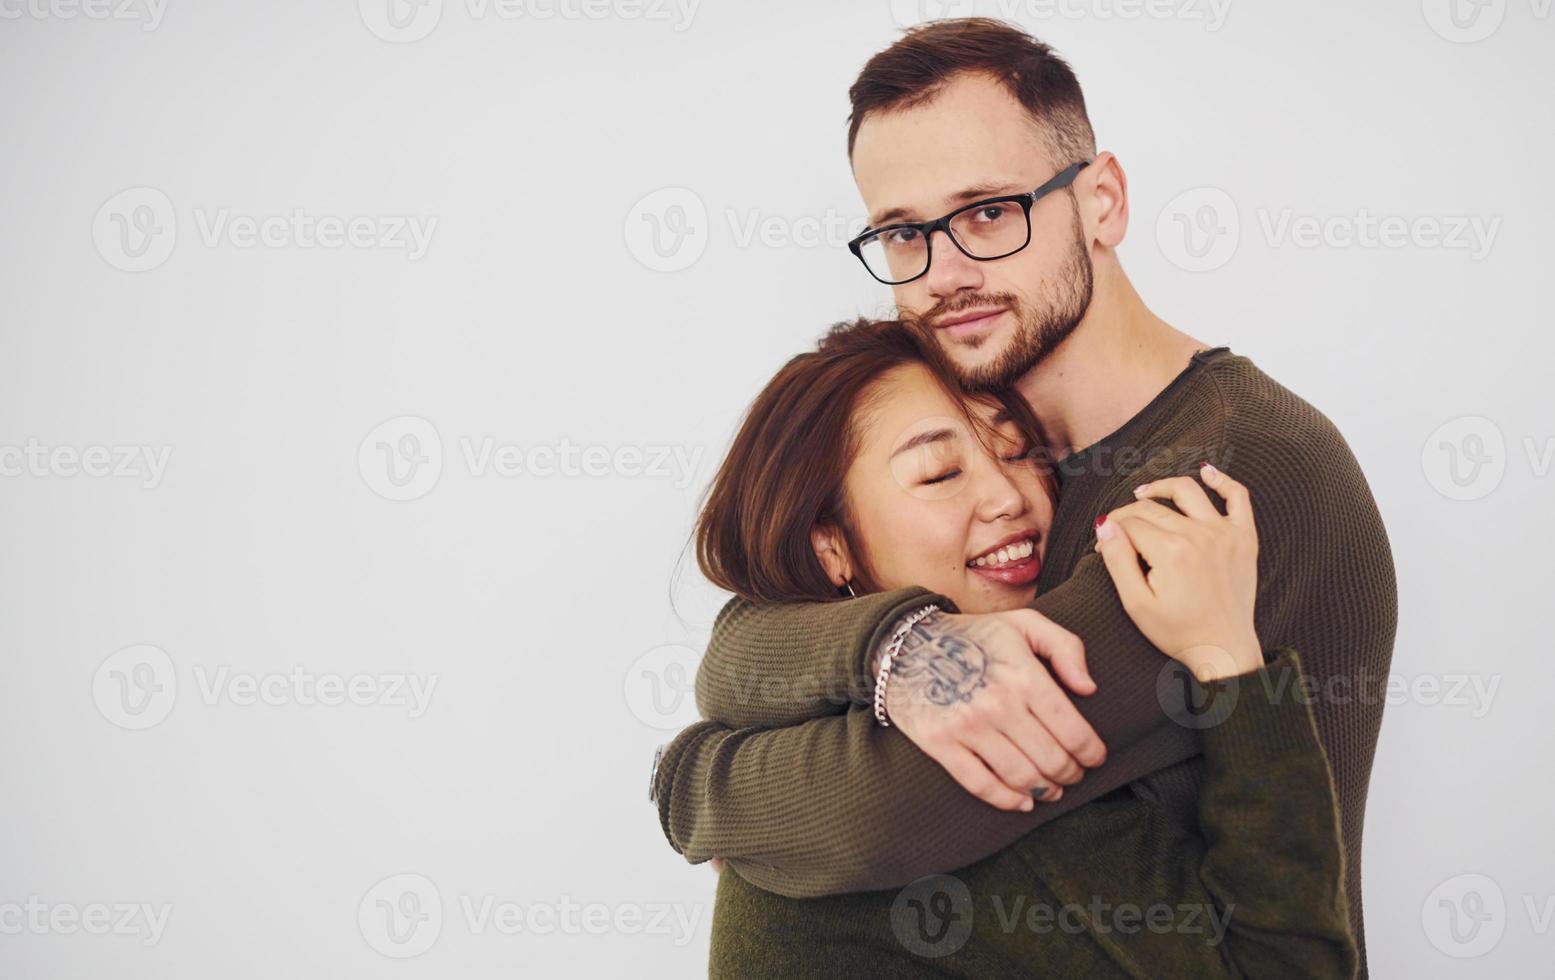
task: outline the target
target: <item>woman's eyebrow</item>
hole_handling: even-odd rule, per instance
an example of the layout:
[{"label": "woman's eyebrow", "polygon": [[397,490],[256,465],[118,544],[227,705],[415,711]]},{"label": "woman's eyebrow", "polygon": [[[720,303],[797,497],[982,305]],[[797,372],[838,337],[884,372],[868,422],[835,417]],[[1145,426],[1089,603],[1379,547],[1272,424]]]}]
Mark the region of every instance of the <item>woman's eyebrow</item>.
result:
[{"label": "woman's eyebrow", "polygon": [[892,452],[891,458],[921,446],[937,442],[946,441],[955,438],[955,432],[950,429],[937,429],[923,432],[913,436]]}]

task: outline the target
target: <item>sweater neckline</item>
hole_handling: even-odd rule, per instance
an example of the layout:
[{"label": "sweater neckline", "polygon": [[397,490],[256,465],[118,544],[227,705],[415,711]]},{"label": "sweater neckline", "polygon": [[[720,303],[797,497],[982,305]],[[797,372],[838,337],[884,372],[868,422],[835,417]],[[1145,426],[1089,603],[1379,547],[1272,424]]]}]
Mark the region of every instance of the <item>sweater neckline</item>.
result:
[{"label": "sweater neckline", "polygon": [[1065,469],[1073,471],[1075,464],[1083,460],[1090,454],[1125,438],[1133,430],[1150,419],[1156,411],[1198,373],[1203,366],[1212,360],[1231,354],[1230,347],[1223,345],[1194,352],[1187,366],[1143,408],[1112,432],[1082,449],[1074,452],[1056,462],[1055,469],[1060,483],[1065,482]]}]

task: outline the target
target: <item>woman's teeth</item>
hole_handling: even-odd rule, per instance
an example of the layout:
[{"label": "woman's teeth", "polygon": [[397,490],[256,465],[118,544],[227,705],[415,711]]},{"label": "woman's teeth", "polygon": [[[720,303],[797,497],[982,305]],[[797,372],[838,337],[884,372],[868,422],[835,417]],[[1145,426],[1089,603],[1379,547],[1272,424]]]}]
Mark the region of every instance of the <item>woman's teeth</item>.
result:
[{"label": "woman's teeth", "polygon": [[1030,557],[1034,552],[1034,542],[1028,539],[1017,544],[1005,547],[992,554],[980,556],[969,563],[972,567],[997,567]]}]

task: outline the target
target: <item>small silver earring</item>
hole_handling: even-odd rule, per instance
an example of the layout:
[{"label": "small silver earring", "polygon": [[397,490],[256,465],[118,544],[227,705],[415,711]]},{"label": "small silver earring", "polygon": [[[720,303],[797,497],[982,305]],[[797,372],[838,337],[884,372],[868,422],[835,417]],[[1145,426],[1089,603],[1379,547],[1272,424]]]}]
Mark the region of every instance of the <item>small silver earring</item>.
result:
[{"label": "small silver earring", "polygon": [[856,598],[857,594],[854,588],[851,579],[845,583],[845,587],[850,597]]}]

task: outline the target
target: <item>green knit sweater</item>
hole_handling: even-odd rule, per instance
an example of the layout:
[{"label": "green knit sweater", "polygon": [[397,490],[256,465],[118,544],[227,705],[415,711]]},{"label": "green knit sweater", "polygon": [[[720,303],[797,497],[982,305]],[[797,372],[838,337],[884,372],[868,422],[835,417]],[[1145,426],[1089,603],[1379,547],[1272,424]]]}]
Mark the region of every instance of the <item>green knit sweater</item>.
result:
[{"label": "green knit sweater", "polygon": [[1203,717],[1217,720],[1202,733],[1206,774],[1195,810],[1181,813],[1141,788],[1123,788],[1059,819],[994,856],[950,875],[931,875],[900,890],[794,900],[760,889],[728,869],[721,875],[712,929],[711,976],[737,978],[958,976],[962,977],[1211,978],[1221,977],[1344,978],[1354,976],[1357,955],[1349,926],[1336,807],[1329,771],[1308,706],[1290,695],[1300,677],[1299,657],[1283,650],[1263,670],[1208,686],[1217,698]]},{"label": "green knit sweater", "polygon": [[1260,534],[1258,632],[1266,647],[1300,649],[1306,681],[1297,694],[1308,698],[1330,763],[1339,805],[1352,924],[1364,965],[1360,878],[1364,806],[1396,626],[1396,586],[1388,541],[1364,477],[1343,438],[1325,417],[1242,358],[1222,348],[1202,354],[1141,412],[1112,435],[1059,463],[1060,498],[1033,607],[1083,638],[1098,692],[1075,703],[1108,745],[1108,761],[1054,802],[1025,815],[997,810],[969,795],[895,729],[880,729],[866,712],[849,710],[869,700],[868,659],[903,614],[940,598],[915,588],[836,602],[758,606],[735,599],[721,614],[697,678],[698,704],[708,721],[686,730],[666,750],[654,781],[661,821],[672,844],[693,862],[724,856],[742,879],[787,897],[813,897],[899,887],[923,875],[966,868],[1019,841],[1040,846],[1058,816],[1132,783],[1176,813],[1192,812],[1203,782],[1205,761],[1185,706],[1157,683],[1165,661],[1125,616],[1101,559],[1091,551],[1094,516],[1132,500],[1132,487],[1151,478],[1196,471],[1206,458],[1250,487]]}]

